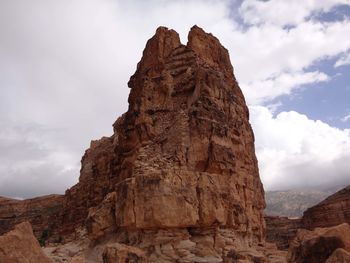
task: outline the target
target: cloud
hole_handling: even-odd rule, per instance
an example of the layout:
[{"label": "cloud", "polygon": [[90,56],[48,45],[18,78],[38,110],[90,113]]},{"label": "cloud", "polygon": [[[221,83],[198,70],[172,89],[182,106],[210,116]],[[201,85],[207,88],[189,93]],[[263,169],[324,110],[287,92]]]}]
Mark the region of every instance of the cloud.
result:
[{"label": "cloud", "polygon": [[283,0],[271,0],[267,1],[255,0],[245,0],[240,7],[240,13],[242,16],[244,21],[249,24],[257,24],[266,23],[275,24],[280,26],[293,25],[297,25],[303,22],[312,15],[323,12],[327,12],[336,6],[349,4],[349,0],[321,0],[323,1],[313,0],[302,2],[296,0],[292,0],[287,2]]},{"label": "cloud", "polygon": [[350,52],[346,54],[345,54],[337,60],[335,64],[334,65],[335,68],[342,66],[349,65],[350,63]]},{"label": "cloud", "polygon": [[315,187],[326,187],[334,185],[342,185],[350,183],[350,163],[346,160],[350,160],[350,130],[343,130],[332,127],[322,121],[316,120],[311,120],[306,116],[293,111],[280,113],[274,117],[267,107],[260,106],[250,106],[251,120],[256,136],[256,151],[259,162],[260,172],[264,183],[265,189],[270,190]]},{"label": "cloud", "polygon": [[247,87],[245,83],[241,85],[244,90],[250,94],[249,99],[250,104],[257,105],[267,101],[270,101],[282,95],[291,94],[295,90],[307,84],[314,84],[320,82],[327,81],[331,78],[325,74],[321,72],[315,71],[317,72],[303,72],[287,73],[283,73],[277,76],[273,76],[267,79],[263,80],[259,80],[251,83]]},{"label": "cloud", "polygon": [[[1,132],[0,149],[7,149],[0,153],[0,195],[22,196],[26,197],[42,194],[44,188],[53,192],[63,192],[67,186],[77,181],[79,175],[77,166],[84,151],[89,145],[90,140],[112,133],[111,123],[127,109],[128,80],[135,70],[145,44],[160,24],[178,31],[184,44],[189,29],[192,25],[197,24],[215,35],[229,50],[235,73],[249,104],[253,105],[266,104],[282,95],[290,94],[310,83],[329,81],[330,77],[320,69],[309,69],[317,62],[344,54],[350,49],[350,22],[348,18],[326,23],[309,17],[313,14],[331,10],[335,7],[349,1],[275,1],[262,2],[245,0],[237,13],[241,1],[209,0],[168,1],[162,0],[138,1],[82,0],[32,0],[0,1],[0,118],[2,127],[8,127]],[[282,12],[269,10],[262,12],[274,2]],[[35,183],[24,190],[33,179]],[[288,11],[288,6],[293,7],[293,12]],[[258,138],[260,132],[258,128],[255,132]],[[292,24],[290,28],[284,27]]]},{"label": "cloud", "polygon": [[341,119],[342,122],[346,122],[350,120],[350,114],[347,115],[342,118]]},{"label": "cloud", "polygon": [[14,123],[10,121],[1,121],[0,124],[2,128],[0,132],[0,191],[1,195],[24,198],[32,197],[34,195],[42,195],[54,193],[61,193],[75,182],[75,176],[79,171],[79,162],[80,154],[73,151],[67,151],[59,145],[55,145],[55,137],[57,132],[48,130],[43,127],[30,123]]}]

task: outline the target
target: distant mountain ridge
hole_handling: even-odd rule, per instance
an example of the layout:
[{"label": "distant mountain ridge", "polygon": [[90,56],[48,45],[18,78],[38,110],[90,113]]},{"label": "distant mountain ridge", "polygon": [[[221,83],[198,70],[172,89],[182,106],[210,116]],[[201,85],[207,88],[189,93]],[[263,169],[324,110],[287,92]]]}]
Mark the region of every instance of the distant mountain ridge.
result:
[{"label": "distant mountain ridge", "polygon": [[307,189],[279,191],[266,191],[265,194],[266,204],[265,215],[277,216],[296,217],[301,217],[304,211],[322,201],[329,196],[336,192],[344,186],[335,186],[327,189],[321,190],[311,189]]}]

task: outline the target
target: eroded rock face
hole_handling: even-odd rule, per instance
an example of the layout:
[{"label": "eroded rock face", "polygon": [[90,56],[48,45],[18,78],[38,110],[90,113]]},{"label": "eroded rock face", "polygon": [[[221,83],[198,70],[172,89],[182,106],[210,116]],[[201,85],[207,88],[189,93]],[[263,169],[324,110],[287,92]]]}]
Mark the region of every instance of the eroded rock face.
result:
[{"label": "eroded rock face", "polygon": [[149,40],[144,51],[144,55],[129,83],[131,89],[128,112],[113,125],[118,135],[119,171],[120,182],[116,186],[117,197],[116,218],[118,226],[144,228],[229,226],[258,240],[262,238],[264,231],[264,222],[261,211],[264,207],[263,189],[259,178],[257,164],[254,151],[254,138],[248,119],[248,111],[242,94],[234,78],[227,50],[221,46],[218,40],[197,27],[190,30],[187,46],[181,45],[177,32],[159,27],[155,36]]},{"label": "eroded rock face", "polygon": [[293,240],[296,235],[298,229],[302,228],[302,224],[301,219],[291,219],[287,217],[269,216],[265,216],[266,226],[266,241],[276,244],[278,249],[287,250],[291,241]]},{"label": "eroded rock face", "polygon": [[127,246],[123,244],[120,244],[117,243],[113,244],[107,245],[103,253],[103,263],[147,263],[149,262],[146,257],[146,253],[138,248]]},{"label": "eroded rock face", "polygon": [[163,27],[158,28],[155,35],[148,41],[142,58],[128,84],[131,89],[129,97],[129,110],[114,123],[114,135],[93,142],[83,157],[79,183],[66,191],[61,211],[57,217],[61,224],[58,230],[64,241],[77,238],[75,229],[86,226],[92,240],[97,241],[114,235],[115,242],[141,249],[146,252],[150,262],[230,262],[230,254],[248,258],[263,258],[262,253],[247,252],[248,247],[264,240],[265,226],[263,211],[265,204],[263,187],[260,180],[254,146],[254,137],[249,121],[248,109],[241,91],[235,79],[228,52],[215,37],[194,26],[189,33],[187,45],[181,44],[177,32]]},{"label": "eroded rock face", "polygon": [[327,260],[325,263],[349,263],[350,261],[350,252],[347,251],[341,248],[337,248]]},{"label": "eroded rock face", "polygon": [[[107,198],[98,206],[89,210],[90,237],[100,238],[103,234],[104,229],[113,229],[111,216],[114,212],[115,227],[118,231],[118,242],[147,249],[154,263],[161,258],[170,262],[185,258],[190,262],[194,260],[208,260],[203,262],[221,262],[223,256],[233,249],[264,240],[265,227],[262,211],[265,205],[263,188],[260,181],[254,149],[254,136],[248,120],[248,110],[241,91],[234,77],[227,50],[219,42],[216,38],[195,26],[190,31],[187,45],[182,45],[176,32],[162,27],[157,29],[156,35],[148,41],[136,71],[129,81],[130,93],[128,111],[114,123],[115,133],[113,137],[115,157],[113,169],[115,173],[113,198],[115,206],[111,205],[111,198]],[[170,237],[172,241],[164,251],[164,241]],[[185,248],[178,249],[177,244],[187,244]]]},{"label": "eroded rock face", "polygon": [[39,243],[33,234],[33,231],[29,222],[23,222],[23,223],[16,225],[15,229],[1,236],[0,237],[0,262],[3,263],[53,263],[44,253],[41,249]]},{"label": "eroded rock face", "polygon": [[330,196],[323,201],[316,205],[308,209],[304,212],[303,219],[303,226],[308,229],[312,229],[316,227],[328,227],[337,225],[342,223],[346,223],[350,224],[350,186],[347,187]]},{"label": "eroded rock face", "polygon": [[55,240],[59,239],[58,230],[60,224],[59,215],[62,208],[64,196],[59,195],[51,195],[24,200],[18,200],[0,197],[0,234],[3,234],[14,228],[14,226],[25,221],[29,221],[33,227],[34,234],[37,238],[41,238],[43,235],[47,237],[51,236]]},{"label": "eroded rock face", "polygon": [[291,243],[288,253],[288,262],[299,263],[312,263],[325,262],[332,254],[337,248],[342,248],[350,252],[350,226],[345,223],[340,225],[328,228],[316,228],[315,230],[311,231],[303,229],[298,230],[297,235]]}]

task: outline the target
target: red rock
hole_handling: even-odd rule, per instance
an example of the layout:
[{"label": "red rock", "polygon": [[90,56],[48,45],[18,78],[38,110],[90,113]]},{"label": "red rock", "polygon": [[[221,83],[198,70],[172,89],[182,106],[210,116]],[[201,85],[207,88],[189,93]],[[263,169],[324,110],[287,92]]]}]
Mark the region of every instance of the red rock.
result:
[{"label": "red rock", "polygon": [[297,235],[291,243],[288,253],[288,262],[298,263],[302,263],[306,262],[311,263],[325,262],[332,254],[337,248],[342,248],[350,252],[350,225],[344,223],[337,226],[326,228],[316,228],[315,230],[311,231],[303,229],[298,230]]},{"label": "red rock", "polygon": [[50,236],[57,240],[59,237],[57,230],[60,225],[59,216],[62,206],[63,199],[64,197],[60,195],[50,195],[24,200],[18,200],[0,197],[0,234],[3,234],[12,229],[18,224],[25,221],[29,221],[33,227],[34,235],[40,239],[44,231]]},{"label": "red rock", "polygon": [[[148,41],[141,60],[134,75],[130,79],[129,110],[114,123],[115,161],[115,199],[116,207],[112,207],[107,199],[90,213],[89,222],[101,222],[100,217],[109,219],[96,225],[104,225],[89,232],[95,238],[97,233],[100,238],[101,229],[110,229],[110,213],[115,209],[115,226],[120,237],[118,242],[151,250],[159,243],[160,251],[148,255],[153,262],[168,260],[172,262],[185,257],[189,260],[208,260],[214,262],[222,260],[222,249],[247,245],[264,240],[265,227],[262,212],[265,205],[263,188],[260,181],[254,149],[254,137],[248,119],[248,110],[241,91],[234,77],[227,50],[223,48],[216,38],[197,27],[193,27],[189,34],[189,41],[187,45],[181,45],[177,32],[160,27],[154,36]],[[164,239],[163,235],[172,237],[168,247],[163,251],[164,243],[155,240]],[[221,246],[215,245],[213,240],[222,240]],[[178,249],[177,244],[187,244],[184,248]],[[241,240],[236,244],[232,244],[232,238]],[[131,242],[136,234],[138,243]]]},{"label": "red rock", "polygon": [[350,186],[347,187],[326,198],[325,200],[314,206],[306,210],[303,215],[303,226],[308,229],[312,229],[316,227],[328,227],[338,225],[342,223],[346,223],[350,224]]},{"label": "red rock", "polygon": [[265,216],[266,226],[266,241],[276,244],[278,249],[287,250],[291,241],[293,240],[299,228],[302,228],[301,219],[291,219],[287,217],[271,216]]},{"label": "red rock", "polygon": [[327,260],[325,263],[349,263],[350,261],[350,252],[347,251],[341,248],[337,248]]},{"label": "red rock", "polygon": [[53,263],[44,253],[41,249],[39,243],[33,234],[33,231],[29,222],[23,222],[23,223],[16,225],[15,229],[1,236],[0,237],[0,262],[3,263]]},{"label": "red rock", "polygon": [[146,253],[143,251],[137,248],[128,246],[121,244],[116,243],[114,244],[107,245],[103,253],[103,263],[127,263],[131,262],[136,263],[145,263],[149,262],[146,257]]},{"label": "red rock", "polygon": [[249,113],[242,93],[234,76],[228,52],[220,43],[218,39],[196,26],[189,32],[187,45],[182,45],[177,33],[164,27],[158,28],[155,35],[147,42],[142,58],[128,84],[130,88],[128,111],[114,123],[114,135],[93,142],[83,157],[79,183],[66,191],[62,208],[57,218],[60,223],[58,231],[65,241],[76,238],[76,229],[87,226],[90,238],[95,241],[114,235],[117,242],[147,251],[147,258],[153,262],[222,262],[229,250],[242,251],[249,249],[251,257],[263,257],[258,253],[252,252],[250,247],[264,240],[265,230],[263,211],[265,204],[263,187],[260,180],[254,146],[254,136],[249,121]]}]

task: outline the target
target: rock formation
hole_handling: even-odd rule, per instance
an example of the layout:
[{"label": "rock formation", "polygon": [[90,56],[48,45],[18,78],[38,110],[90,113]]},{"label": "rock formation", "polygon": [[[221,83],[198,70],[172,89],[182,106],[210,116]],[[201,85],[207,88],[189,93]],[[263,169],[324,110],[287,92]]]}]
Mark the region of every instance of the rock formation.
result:
[{"label": "rock formation", "polygon": [[223,48],[216,38],[195,26],[190,31],[187,45],[181,45],[177,32],[160,27],[153,38],[149,39],[135,73],[130,80],[129,110],[114,123],[115,134],[109,140],[115,154],[110,166],[113,174],[108,173],[113,184],[115,193],[109,194],[103,202],[90,210],[87,222],[90,236],[100,238],[116,228],[119,238],[118,242],[152,251],[149,256],[152,262],[174,262],[179,259],[191,261],[197,259],[219,262],[233,249],[263,240],[265,230],[262,212],[264,205],[264,193],[259,177],[254,148],[254,138],[248,119],[248,110],[242,94],[234,77],[227,50]]},{"label": "rock formation", "polygon": [[57,219],[58,223],[57,234],[65,242],[78,238],[77,229],[86,228],[93,243],[105,242],[110,244],[105,250],[95,249],[107,263],[120,256],[125,262],[130,261],[127,251],[132,251],[138,258],[152,262],[236,262],[237,258],[249,260],[263,260],[263,254],[248,248],[264,241],[265,227],[263,212],[265,205],[263,187],[260,180],[254,146],[254,137],[249,121],[249,113],[242,93],[234,76],[228,52],[215,37],[194,26],[189,33],[187,45],[181,44],[177,33],[164,27],[158,28],[155,35],[147,42],[142,58],[128,84],[130,88],[128,111],[114,123],[114,135],[93,142],[83,157],[79,183],[66,191]]},{"label": "rock formation", "polygon": [[53,263],[44,253],[41,249],[39,243],[33,234],[33,231],[29,222],[24,222],[15,226],[14,230],[11,231],[1,236],[0,237],[0,262],[3,263]]},{"label": "rock formation", "polygon": [[308,209],[304,212],[303,219],[303,224],[304,228],[311,229],[318,227],[328,227],[338,225],[342,223],[350,223],[350,185],[330,196],[323,201],[316,205]]},{"label": "rock formation", "polygon": [[34,234],[37,238],[41,238],[43,235],[48,237],[51,236],[58,238],[57,232],[59,227],[60,221],[58,220],[60,211],[61,211],[63,200],[63,196],[59,195],[50,195],[46,196],[24,200],[18,200],[0,197],[0,235],[5,233],[14,228],[15,225],[25,221],[29,221],[33,227]]},{"label": "rock formation", "polygon": [[350,252],[347,251],[341,248],[337,248],[327,260],[325,263],[349,263],[350,261]]},{"label": "rock formation", "polygon": [[317,228],[313,231],[302,229],[298,230],[297,234],[295,238],[292,242],[289,249],[288,254],[288,262],[295,263],[314,263],[325,262],[332,254],[336,249],[340,248],[344,249],[349,252],[350,250],[350,226],[345,223],[340,225],[328,228]]},{"label": "rock formation", "polygon": [[302,223],[301,219],[291,219],[286,217],[270,216],[265,216],[266,226],[266,241],[276,244],[278,249],[285,250],[289,248],[290,243],[296,235],[298,229],[302,228]]}]

